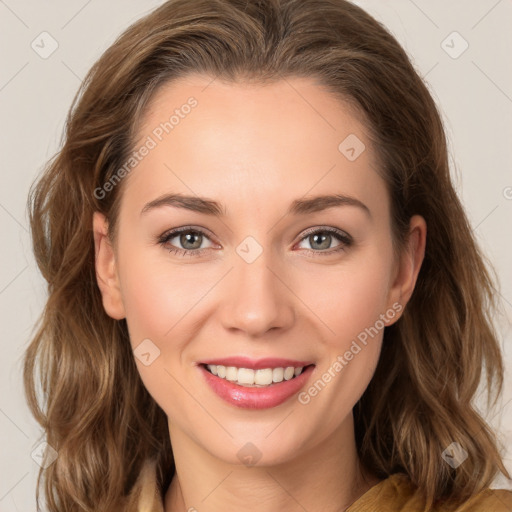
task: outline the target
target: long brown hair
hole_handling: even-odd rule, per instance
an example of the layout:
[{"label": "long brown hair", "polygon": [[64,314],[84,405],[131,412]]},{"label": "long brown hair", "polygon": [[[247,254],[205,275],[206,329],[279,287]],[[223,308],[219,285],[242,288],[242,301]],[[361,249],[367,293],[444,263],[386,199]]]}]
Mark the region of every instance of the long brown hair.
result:
[{"label": "long brown hair", "polygon": [[[445,136],[440,116],[431,95],[397,41],[383,26],[357,6],[343,0],[170,0],[128,28],[94,65],[81,85],[69,112],[62,147],[31,188],[28,204],[34,252],[40,271],[48,283],[48,299],[25,357],[24,379],[28,402],[50,445],[59,452],[55,462],[39,473],[37,499],[42,476],[48,511],[53,512],[115,510],[121,498],[129,492],[146,459],[156,458],[158,483],[166,489],[175,471],[165,414],[144,388],[133,359],[125,320],[115,320],[106,315],[96,281],[92,221],[93,211],[105,213],[114,240],[123,180],[107,194],[96,193],[120,170],[132,150],[143,110],[160,86],[188,73],[199,72],[229,80],[268,82],[288,77],[312,77],[338,97],[353,105],[365,123],[392,201],[393,243],[402,248],[412,214],[424,216],[428,226],[426,254],[413,295],[399,321],[385,330],[381,356],[374,377],[354,410],[357,448],[362,464],[381,479],[397,472],[405,473],[420,490],[426,508],[443,501],[458,504],[489,485],[499,470],[506,474],[494,434],[472,403],[485,368],[488,399],[502,391],[503,365],[492,316],[497,304],[495,279],[491,276],[451,182]],[[455,470],[440,455],[453,442],[458,442],[470,456]]]}]

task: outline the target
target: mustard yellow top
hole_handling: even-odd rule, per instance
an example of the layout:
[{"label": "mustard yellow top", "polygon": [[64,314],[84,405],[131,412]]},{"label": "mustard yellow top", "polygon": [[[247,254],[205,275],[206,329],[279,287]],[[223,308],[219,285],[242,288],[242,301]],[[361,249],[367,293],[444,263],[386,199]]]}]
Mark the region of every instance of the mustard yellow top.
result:
[{"label": "mustard yellow top", "polygon": [[[396,473],[378,483],[372,487],[349,507],[345,512],[422,512],[418,494],[406,475]],[[164,512],[163,495],[157,484],[154,463],[148,462],[141,472],[123,509],[127,512]],[[442,507],[431,512],[512,512],[512,491],[501,489],[486,489],[473,497],[462,506],[455,510]]]}]

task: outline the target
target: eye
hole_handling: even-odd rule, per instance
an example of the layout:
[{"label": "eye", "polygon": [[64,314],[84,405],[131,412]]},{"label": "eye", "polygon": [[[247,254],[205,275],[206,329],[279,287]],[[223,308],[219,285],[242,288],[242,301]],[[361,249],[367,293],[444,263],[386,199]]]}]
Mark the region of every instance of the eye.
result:
[{"label": "eye", "polygon": [[[200,229],[194,229],[190,227],[184,227],[175,229],[165,233],[158,238],[158,242],[170,252],[182,256],[197,256],[201,255],[208,249],[214,247],[210,239],[205,232]],[[316,255],[331,254],[344,250],[352,244],[353,240],[347,233],[335,228],[311,228],[302,238],[300,244],[304,241],[309,242],[311,249],[305,249]],[[209,241],[210,245],[206,247],[201,247],[205,240]],[[338,244],[332,249],[331,245],[334,239]],[[178,243],[181,247],[175,247]],[[170,242],[176,239],[174,243]]]},{"label": "eye", "polygon": [[[165,247],[169,252],[181,255],[195,256],[203,254],[203,252],[213,246],[211,245],[205,248],[200,248],[204,240],[210,240],[208,236],[202,230],[186,227],[173,230],[164,234],[158,239],[158,243]],[[180,244],[182,248],[176,247],[175,243]],[[170,242],[175,239],[177,241],[173,244]]]},{"label": "eye", "polygon": [[[344,250],[352,244],[353,242],[352,238],[346,233],[340,230],[333,228],[313,228],[312,230],[308,230],[307,234],[301,239],[301,243],[306,240],[310,245],[309,252],[319,253],[326,252],[329,254]],[[331,244],[333,240],[340,242],[331,251]]]}]

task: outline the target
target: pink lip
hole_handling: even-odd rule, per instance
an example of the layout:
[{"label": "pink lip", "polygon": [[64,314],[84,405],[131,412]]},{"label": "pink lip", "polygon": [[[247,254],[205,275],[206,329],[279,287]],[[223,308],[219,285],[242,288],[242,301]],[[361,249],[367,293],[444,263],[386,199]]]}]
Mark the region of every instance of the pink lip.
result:
[{"label": "pink lip", "polygon": [[274,358],[265,358],[257,360],[253,360],[247,357],[239,356],[231,357],[219,359],[213,359],[205,361],[201,361],[201,364],[208,365],[216,365],[231,366],[239,368],[244,368],[256,370],[259,369],[283,367],[283,368],[290,367],[302,367],[314,364],[312,361],[300,361],[288,359]]},{"label": "pink lip", "polygon": [[[241,408],[252,409],[265,409],[275,407],[281,404],[300,391],[304,386],[315,369],[314,365],[308,366],[300,375],[289,380],[273,384],[267,387],[245,387],[211,374],[202,363],[198,366],[210,388],[221,398],[230,404]],[[258,364],[265,362],[264,368],[272,367],[267,360],[258,361]],[[301,362],[300,364],[284,364],[281,366],[304,366]],[[233,364],[231,359],[221,361],[230,361],[229,366],[238,366],[238,364]],[[279,367],[284,360],[271,360],[274,361],[279,361]],[[240,367],[250,368],[250,367],[241,365]]]}]

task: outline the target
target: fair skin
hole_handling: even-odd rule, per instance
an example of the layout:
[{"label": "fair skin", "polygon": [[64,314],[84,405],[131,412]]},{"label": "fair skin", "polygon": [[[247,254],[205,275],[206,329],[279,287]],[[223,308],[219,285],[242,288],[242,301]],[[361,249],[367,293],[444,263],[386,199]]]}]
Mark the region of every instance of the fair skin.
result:
[{"label": "fair skin", "polygon": [[[394,258],[391,233],[389,195],[384,181],[375,170],[377,163],[363,125],[346,106],[310,79],[290,78],[263,86],[245,83],[228,83],[193,74],[158,90],[138,131],[140,143],[192,95],[197,99],[198,105],[173,128],[124,180],[116,246],[109,244],[106,219],[96,211],[93,221],[97,275],[105,310],[114,319],[126,318],[133,349],[149,338],[161,353],[148,367],[135,359],[143,383],[167,416],[177,471],[165,496],[165,512],[184,512],[192,507],[205,512],[264,510],[270,512],[316,510],[331,512],[344,510],[380,480],[360,470],[355,443],[352,409],[368,385],[376,367],[382,343],[383,328],[305,405],[295,396],[272,408],[251,410],[229,404],[214,393],[199,375],[198,363],[211,358],[244,355],[253,359],[277,357],[311,361],[316,365],[306,388],[318,380],[364,331],[384,316],[386,326],[396,321],[412,294],[425,251],[426,223],[419,215],[411,218],[408,244],[399,258]],[[147,203],[171,192],[211,199],[221,204],[226,216],[220,217],[168,205],[140,212]],[[314,212],[285,214],[293,201],[335,193],[354,198],[364,205],[344,204]],[[184,246],[179,234],[161,245],[157,239],[170,230],[188,225],[204,232]],[[355,134],[367,148],[352,162],[337,147],[350,134]],[[249,264],[235,250],[250,235],[262,249],[261,255]],[[245,466],[236,453],[250,442],[262,453],[255,465]],[[179,249],[204,248],[200,256],[184,256],[168,252],[172,246]],[[351,236],[348,245],[324,231],[334,227]],[[304,234],[308,228],[317,228],[328,240]]]}]

